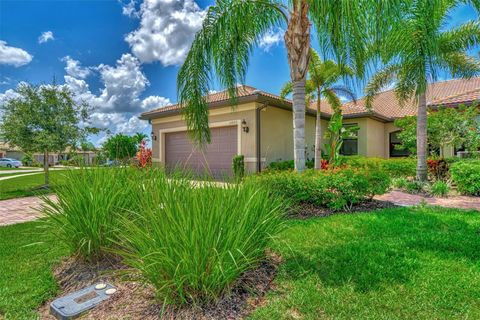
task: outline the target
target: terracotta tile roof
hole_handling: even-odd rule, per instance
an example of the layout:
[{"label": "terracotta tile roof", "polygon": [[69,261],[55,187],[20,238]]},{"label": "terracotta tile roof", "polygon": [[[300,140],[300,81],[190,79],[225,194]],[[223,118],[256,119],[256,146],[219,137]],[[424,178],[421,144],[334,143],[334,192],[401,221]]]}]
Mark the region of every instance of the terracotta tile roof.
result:
[{"label": "terracotta tile roof", "polygon": [[[257,95],[260,95],[268,98],[275,99],[279,101],[283,101],[287,103],[292,103],[287,99],[284,100],[278,96],[264,91],[259,90],[250,86],[244,85],[237,87],[237,97],[239,98]],[[223,90],[223,91],[212,93],[207,96],[208,103],[213,103],[226,102],[231,98],[227,90]],[[171,105],[154,109],[144,113],[142,113],[142,117],[174,110],[180,110],[181,106],[177,104]]]},{"label": "terracotta tile roof", "polygon": [[[365,98],[359,99],[355,103],[352,101],[343,104],[342,108],[344,117],[352,117],[370,115],[389,120],[415,114],[417,106],[413,100],[407,102],[402,106],[400,106],[393,90],[388,90],[378,94],[373,102],[372,110],[368,110],[365,106]],[[430,84],[427,90],[427,102],[429,106],[449,105],[453,105],[465,102],[480,101],[480,77],[467,80],[461,79],[454,79]],[[291,100],[283,99],[276,95],[246,85],[238,87],[238,98],[260,96],[265,97],[286,105],[291,107]],[[150,118],[168,111],[180,110],[182,108],[178,105],[172,105],[145,112],[141,116],[145,118]],[[207,99],[209,103],[217,103],[226,102],[230,99],[228,93],[226,90],[207,95]],[[322,100],[321,110],[323,115],[327,117],[334,113],[327,101]],[[309,108],[311,112],[316,112],[316,100],[310,104]]]},{"label": "terracotta tile roof", "polygon": [[[429,85],[427,91],[427,104],[430,106],[449,105],[463,103],[468,103],[473,101],[480,100],[480,78],[473,78],[468,80],[462,79],[455,79],[434,83]],[[373,102],[372,111],[387,118],[393,119],[416,114],[417,106],[413,100],[407,102],[402,106],[400,106],[393,90],[388,90],[377,95]],[[359,112],[368,112],[365,106],[365,99],[359,99],[355,107],[354,102],[349,102],[343,105],[344,110],[344,114]]]}]

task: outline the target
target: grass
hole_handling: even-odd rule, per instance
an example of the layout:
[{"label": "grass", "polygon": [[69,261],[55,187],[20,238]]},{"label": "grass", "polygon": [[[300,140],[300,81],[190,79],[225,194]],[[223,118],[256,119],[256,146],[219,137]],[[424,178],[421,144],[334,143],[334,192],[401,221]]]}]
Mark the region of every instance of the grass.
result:
[{"label": "grass", "polygon": [[57,293],[57,285],[52,275],[51,271],[53,264],[59,261],[60,257],[67,253],[66,249],[57,242],[53,245],[40,244],[28,246],[32,241],[54,243],[52,235],[39,233],[36,223],[30,222],[11,226],[0,227],[0,319],[36,319],[35,309],[45,301]]},{"label": "grass", "polygon": [[[44,184],[44,175],[40,173],[38,174],[25,176],[3,180],[0,180],[0,200],[12,199],[13,198],[32,196],[54,192],[50,189],[46,189],[36,190],[34,189]],[[53,179],[61,177],[61,173],[52,171],[50,173],[50,178]]]},{"label": "grass", "polygon": [[[474,319],[480,318],[480,249],[480,216],[477,212],[438,208],[400,208],[383,210],[367,214],[338,215],[308,220],[289,220],[285,229],[272,245],[273,250],[281,254],[284,261],[274,282],[274,289],[267,294],[265,303],[250,315],[250,319]],[[29,237],[35,230],[33,223],[0,228],[0,315],[8,319],[33,319],[33,310],[56,292],[56,286],[50,274],[51,266],[68,251],[55,240],[48,248],[36,246],[23,247],[31,242],[51,239],[50,235]]]},{"label": "grass", "polygon": [[480,319],[480,313],[480,249],[480,215],[476,212],[467,212],[458,210],[423,208],[415,209],[401,208],[379,211],[373,214],[340,215],[317,219],[290,222],[290,228],[283,233],[280,241],[275,244],[275,250],[282,254],[285,260],[275,281],[276,290],[268,294],[266,305],[251,315],[252,319]]}]

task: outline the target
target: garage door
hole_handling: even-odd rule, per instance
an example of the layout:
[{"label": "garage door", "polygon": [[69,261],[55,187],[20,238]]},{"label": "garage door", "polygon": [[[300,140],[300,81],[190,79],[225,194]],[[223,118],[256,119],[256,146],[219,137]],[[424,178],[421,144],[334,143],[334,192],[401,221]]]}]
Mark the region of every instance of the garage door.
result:
[{"label": "garage door", "polygon": [[193,173],[201,175],[209,174],[216,178],[220,178],[232,174],[232,159],[237,153],[237,126],[227,126],[229,127],[211,128],[211,142],[203,152],[194,149],[191,141],[186,132],[165,133],[165,161],[167,169],[180,168],[189,170]]}]

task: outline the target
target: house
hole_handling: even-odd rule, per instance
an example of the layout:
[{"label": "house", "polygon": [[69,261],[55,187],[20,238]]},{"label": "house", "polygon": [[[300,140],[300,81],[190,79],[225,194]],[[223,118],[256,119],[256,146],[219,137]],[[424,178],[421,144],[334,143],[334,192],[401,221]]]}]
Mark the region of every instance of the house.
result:
[{"label": "house", "polygon": [[[233,107],[226,91],[210,94],[206,97],[210,107],[209,124],[211,131],[211,143],[203,151],[195,150],[187,134],[187,128],[181,114],[181,106],[175,105],[167,106],[142,113],[140,119],[149,120],[152,126],[152,139],[153,161],[165,165],[168,169],[178,166],[199,172],[209,172],[215,176],[231,173],[232,157],[238,154],[244,155],[246,168],[250,172],[259,171],[271,161],[293,159],[293,138],[292,103],[273,94],[248,86],[239,86],[237,104]],[[416,114],[416,104],[412,101],[400,106],[392,89],[379,94],[375,99],[371,111],[366,108],[364,99],[346,103],[342,107],[345,126],[358,126],[357,136],[344,141],[342,153],[348,155],[359,155],[384,158],[406,156],[405,151],[398,151],[394,146],[400,142],[396,136],[399,130],[394,124],[394,119]],[[452,107],[462,104],[469,104],[480,99],[480,77],[467,80],[454,80],[439,82],[429,86],[427,97],[429,107],[435,108],[441,105]],[[316,106],[315,101],[307,108],[305,128],[306,148],[307,158],[312,158],[314,153],[314,141]],[[324,133],[333,110],[326,101],[322,101],[322,129]],[[448,151],[451,156],[454,152],[453,148]]]},{"label": "house", "polygon": [[[0,141],[0,158],[12,158],[21,161],[26,154],[20,148],[16,147],[11,147],[8,143]],[[48,157],[48,161],[50,165],[58,165],[62,160],[66,160],[70,159],[71,152],[71,148],[68,147],[64,152],[60,153],[50,153]],[[92,164],[96,155],[96,151],[89,151],[77,150],[73,153],[79,157],[83,157],[85,164]],[[33,153],[33,159],[39,163],[43,163],[44,155],[41,153]]]}]

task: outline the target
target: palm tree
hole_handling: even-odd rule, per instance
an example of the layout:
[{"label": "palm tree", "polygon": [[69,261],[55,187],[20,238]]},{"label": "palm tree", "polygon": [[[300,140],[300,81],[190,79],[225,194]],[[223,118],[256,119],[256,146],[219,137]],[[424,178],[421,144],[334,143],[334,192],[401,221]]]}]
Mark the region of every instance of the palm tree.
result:
[{"label": "palm tree", "polygon": [[[321,169],[321,148],[323,144],[322,140],[321,121],[321,99],[325,98],[334,110],[339,110],[341,113],[341,102],[338,94],[350,97],[353,101],[356,99],[355,94],[347,86],[335,85],[343,76],[353,76],[354,72],[350,67],[338,65],[332,60],[322,61],[319,54],[313,49],[311,49],[311,56],[308,70],[309,78],[306,82],[306,99],[307,105],[316,99],[316,112],[315,145],[314,168],[318,170]],[[283,87],[280,94],[283,99],[293,92],[293,82],[287,82]]]},{"label": "palm tree", "polygon": [[[427,101],[426,96],[428,84],[437,81],[439,71],[446,71],[455,77],[469,78],[476,75],[480,72],[480,66],[477,60],[467,55],[466,51],[476,45],[480,39],[480,24],[476,21],[469,22],[449,30],[443,30],[449,13],[458,6],[469,1],[449,0],[412,0],[407,12],[402,20],[395,24],[383,44],[384,62],[387,62],[384,68],[374,76],[366,87],[366,103],[370,108],[376,93],[389,84],[394,84],[395,92],[401,105],[412,98],[418,104],[417,125],[417,180],[424,182],[427,178]],[[475,1],[471,1],[476,9],[480,9],[480,5]]]},{"label": "palm tree", "polygon": [[293,100],[294,156],[296,170],[302,172],[305,166],[304,144],[305,106],[305,86],[310,57],[311,25],[315,28],[318,41],[324,54],[335,57],[337,63],[351,65],[357,70],[357,75],[361,76],[368,58],[365,44],[375,38],[383,36],[383,32],[399,17],[400,6],[407,0],[289,0],[218,0],[208,10],[202,28],[196,35],[185,61],[178,74],[177,85],[179,104],[184,107],[184,116],[193,140],[200,146],[210,142],[210,133],[208,125],[208,107],[206,96],[215,80],[222,86],[226,87],[233,103],[236,99],[236,84],[244,82],[250,54],[263,35],[274,28],[286,27],[284,38],[287,51],[292,86]]}]

